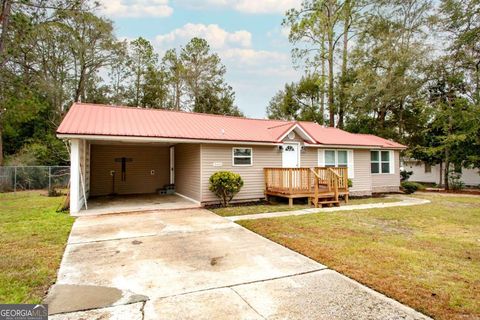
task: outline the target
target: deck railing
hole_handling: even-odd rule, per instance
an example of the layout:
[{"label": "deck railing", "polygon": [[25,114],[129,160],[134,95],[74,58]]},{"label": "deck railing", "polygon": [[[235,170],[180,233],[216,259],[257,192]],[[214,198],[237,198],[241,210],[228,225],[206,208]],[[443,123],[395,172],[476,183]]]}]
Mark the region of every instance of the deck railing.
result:
[{"label": "deck railing", "polygon": [[317,188],[319,193],[326,192],[332,192],[335,188],[341,191],[348,191],[348,172],[347,168],[338,168],[317,167],[313,168],[264,168],[264,172],[265,188],[266,192],[271,192],[285,194],[314,194]]},{"label": "deck railing", "polygon": [[313,175],[310,168],[264,168],[265,184],[266,191],[288,194],[292,194],[309,193],[313,192],[313,188],[314,184]]},{"label": "deck railing", "polygon": [[324,179],[320,179],[320,184],[326,184],[326,175],[329,168],[339,175],[338,183],[338,186],[339,190],[344,191],[348,191],[348,168],[344,167],[335,168],[333,167],[315,167],[314,170]]}]

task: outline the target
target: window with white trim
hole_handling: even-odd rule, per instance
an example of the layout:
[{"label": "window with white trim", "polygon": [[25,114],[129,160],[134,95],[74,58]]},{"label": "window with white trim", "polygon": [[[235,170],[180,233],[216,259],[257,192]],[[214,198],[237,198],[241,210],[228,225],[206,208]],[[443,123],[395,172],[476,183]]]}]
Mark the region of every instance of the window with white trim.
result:
[{"label": "window with white trim", "polygon": [[346,150],[341,150],[337,151],[337,167],[348,167],[348,154]]},{"label": "window with white trim", "polygon": [[318,165],[321,167],[331,167],[348,168],[348,178],[354,178],[354,151],[352,150],[338,149],[340,150],[331,149],[327,150],[323,149],[318,149]]},{"label": "window with white trim", "polygon": [[325,167],[335,167],[336,165],[336,152],[333,150],[325,150]]},{"label": "window with white trim", "polygon": [[325,150],[325,167],[348,167],[348,154],[347,150]]},{"label": "window with white trim", "polygon": [[253,155],[252,148],[233,148],[233,157],[232,161],[234,166],[251,166],[253,162]]},{"label": "window with white trim", "polygon": [[390,163],[392,159],[390,159],[390,151],[371,151],[371,173],[374,174],[389,174],[390,172],[390,167],[391,167]]}]

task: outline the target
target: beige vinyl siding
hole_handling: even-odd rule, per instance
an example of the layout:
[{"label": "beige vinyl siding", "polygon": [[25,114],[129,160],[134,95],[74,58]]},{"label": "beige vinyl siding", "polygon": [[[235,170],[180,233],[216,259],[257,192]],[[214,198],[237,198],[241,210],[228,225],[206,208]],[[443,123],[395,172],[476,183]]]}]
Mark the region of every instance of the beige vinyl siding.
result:
[{"label": "beige vinyl siding", "polygon": [[399,190],[400,182],[400,166],[399,151],[394,151],[394,164],[395,172],[391,174],[372,174],[372,192],[394,192]]},{"label": "beige vinyl siding", "polygon": [[[110,170],[115,170],[115,192],[119,194],[131,194],[154,193],[158,189],[169,183],[169,147],[147,146],[123,145],[91,145],[91,166],[90,195],[94,196],[103,195],[109,195],[112,191],[112,178],[110,174]],[[132,158],[132,162],[127,162],[126,167],[126,181],[121,181],[121,162],[116,162],[114,158],[122,158],[120,157]],[[155,170],[155,174],[151,176],[151,170]]]},{"label": "beige vinyl siding", "polygon": [[[209,184],[208,179],[214,172],[221,171],[231,171],[240,174],[244,182],[244,185],[241,191],[233,200],[258,199],[264,197],[264,178],[263,167],[282,167],[282,155],[277,146],[250,146],[203,144],[201,148],[202,162],[202,179],[201,183],[202,191],[202,202],[207,202],[218,201],[215,195],[208,189]],[[253,150],[253,166],[232,166],[232,147],[251,147]],[[217,165],[222,166],[214,166],[214,162]]]},{"label": "beige vinyl siding", "polygon": [[301,167],[307,167],[311,168],[319,166],[318,165],[318,148],[308,147],[306,147],[303,152],[302,151],[300,155],[301,157]]},{"label": "beige vinyl siding", "polygon": [[201,171],[200,152],[200,144],[177,144],[175,147],[175,178],[176,192],[183,195],[191,198],[200,202],[201,197],[200,188]]},{"label": "beige vinyl siding", "polygon": [[352,186],[350,189],[351,195],[370,195],[372,191],[372,180],[370,164],[370,150],[363,150],[355,149],[353,155],[354,153],[354,177],[352,180]]}]

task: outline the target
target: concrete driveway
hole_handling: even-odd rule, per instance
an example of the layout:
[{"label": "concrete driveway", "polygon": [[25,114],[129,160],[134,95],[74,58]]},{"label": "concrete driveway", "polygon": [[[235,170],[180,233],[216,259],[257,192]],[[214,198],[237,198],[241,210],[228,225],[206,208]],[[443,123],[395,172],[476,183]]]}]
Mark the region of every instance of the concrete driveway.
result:
[{"label": "concrete driveway", "polygon": [[82,217],[76,218],[59,271],[57,284],[50,290],[47,300],[53,319],[351,319],[425,319],[423,315],[353,281],[312,260],[251,232],[228,220],[202,209],[155,211]]}]

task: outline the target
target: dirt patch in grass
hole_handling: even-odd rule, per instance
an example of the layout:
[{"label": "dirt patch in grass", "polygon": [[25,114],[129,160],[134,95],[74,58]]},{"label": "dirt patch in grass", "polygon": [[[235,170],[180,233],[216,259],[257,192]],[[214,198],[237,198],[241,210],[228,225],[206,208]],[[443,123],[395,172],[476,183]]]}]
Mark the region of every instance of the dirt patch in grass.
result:
[{"label": "dirt patch in grass", "polygon": [[45,192],[30,192],[5,193],[0,195],[0,301],[4,303],[37,303],[41,301],[50,285],[54,283],[56,275],[68,236],[74,219],[66,213],[57,213],[56,210],[64,200],[64,197],[47,197]]},{"label": "dirt patch in grass", "polygon": [[425,205],[327,213],[267,219],[238,221],[240,224],[268,238],[314,259],[426,314],[439,319],[480,319],[480,313],[480,197],[460,197],[422,194],[417,197],[429,199],[433,203]]}]

